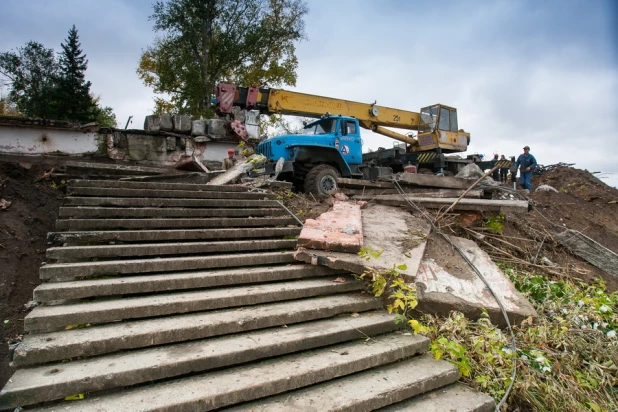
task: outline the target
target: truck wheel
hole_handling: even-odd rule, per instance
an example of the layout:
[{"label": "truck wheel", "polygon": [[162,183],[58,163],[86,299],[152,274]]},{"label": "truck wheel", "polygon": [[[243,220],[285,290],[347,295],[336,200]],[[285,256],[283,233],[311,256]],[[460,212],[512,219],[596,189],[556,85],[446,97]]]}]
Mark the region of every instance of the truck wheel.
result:
[{"label": "truck wheel", "polygon": [[315,195],[322,197],[326,197],[330,195],[330,192],[337,189],[337,184],[336,179],[340,177],[339,172],[331,166],[323,164],[310,169],[305,178],[305,193],[308,194],[312,193]]}]

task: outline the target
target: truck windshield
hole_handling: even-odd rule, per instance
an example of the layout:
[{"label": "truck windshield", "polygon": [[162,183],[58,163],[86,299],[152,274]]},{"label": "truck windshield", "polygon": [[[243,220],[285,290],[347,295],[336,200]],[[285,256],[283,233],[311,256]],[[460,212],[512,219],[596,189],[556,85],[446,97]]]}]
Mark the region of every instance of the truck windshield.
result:
[{"label": "truck windshield", "polygon": [[437,117],[438,117],[438,110],[439,106],[435,104],[434,106],[428,107],[421,109],[420,123],[419,128],[419,133],[432,132],[435,130]]},{"label": "truck windshield", "polygon": [[321,135],[330,133],[334,133],[336,125],[336,119],[324,119],[320,121],[312,123],[308,125],[304,128],[302,133],[306,135]]}]

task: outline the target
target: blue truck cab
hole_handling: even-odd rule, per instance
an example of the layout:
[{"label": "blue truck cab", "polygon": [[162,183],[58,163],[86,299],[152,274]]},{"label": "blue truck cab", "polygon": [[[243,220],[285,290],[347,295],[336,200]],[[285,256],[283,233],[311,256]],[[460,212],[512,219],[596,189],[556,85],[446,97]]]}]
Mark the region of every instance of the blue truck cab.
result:
[{"label": "blue truck cab", "polygon": [[291,134],[274,137],[262,141],[257,147],[257,153],[264,155],[271,161],[271,166],[283,158],[283,167],[278,175],[278,179],[293,182],[299,190],[304,187],[304,191],[324,195],[336,188],[336,178],[341,177],[362,177],[362,142],[360,132],[360,126],[357,119],[343,116],[327,116],[306,125],[299,134]]}]

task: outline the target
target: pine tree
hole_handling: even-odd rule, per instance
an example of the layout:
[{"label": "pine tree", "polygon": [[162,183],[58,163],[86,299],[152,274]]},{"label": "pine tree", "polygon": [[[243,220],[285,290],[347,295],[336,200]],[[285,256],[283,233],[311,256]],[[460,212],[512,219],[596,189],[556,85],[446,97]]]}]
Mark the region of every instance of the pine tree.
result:
[{"label": "pine tree", "polygon": [[95,115],[93,113],[96,106],[90,94],[90,89],[91,83],[85,80],[85,72],[87,68],[88,61],[83,53],[75,25],[73,25],[66,40],[66,43],[61,44],[62,52],[59,59],[60,69],[60,75],[57,92],[59,104],[58,111],[58,116],[60,120],[66,120],[85,123],[94,120]]}]

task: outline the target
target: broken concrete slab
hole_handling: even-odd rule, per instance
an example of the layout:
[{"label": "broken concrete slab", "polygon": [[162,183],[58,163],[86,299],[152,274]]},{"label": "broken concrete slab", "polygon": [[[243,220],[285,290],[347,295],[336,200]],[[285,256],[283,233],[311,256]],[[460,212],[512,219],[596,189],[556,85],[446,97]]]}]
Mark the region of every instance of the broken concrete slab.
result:
[{"label": "broken concrete slab", "polygon": [[327,212],[322,214],[316,219],[307,219],[301,232],[298,239],[298,246],[306,248],[351,253],[359,253],[363,245],[363,234],[361,218],[361,208],[353,202],[335,201],[332,209]]},{"label": "broken concrete slab", "polygon": [[618,278],[618,254],[606,248],[589,237],[578,231],[568,229],[563,232],[554,235],[555,240],[578,256],[585,260],[594,266],[617,278]]},{"label": "broken concrete slab", "polygon": [[162,131],[168,131],[170,132],[174,130],[173,122],[172,117],[170,114],[161,114],[159,118],[159,123],[161,132]]},{"label": "broken concrete slab", "polygon": [[418,268],[421,262],[426,244],[425,240],[431,227],[423,219],[413,216],[404,209],[375,204],[369,204],[361,213],[363,232],[363,243],[368,250],[378,251],[384,250],[378,258],[367,259],[355,254],[300,248],[294,255],[295,259],[308,263],[323,264],[334,269],[346,270],[359,275],[369,270],[391,270],[395,266],[406,265],[406,269],[401,271],[406,280],[411,281],[415,279]]},{"label": "broken concrete slab", "polygon": [[[478,211],[510,213],[525,213],[529,211],[529,204],[527,201],[515,200],[499,200],[462,198],[453,208],[452,211]],[[430,209],[435,209],[448,208],[458,199],[454,198],[427,198],[408,196],[408,200],[422,207]],[[361,200],[377,202],[382,204],[394,206],[408,206],[407,201],[400,195],[382,195],[370,196],[367,195],[363,196],[354,196],[353,200]]]},{"label": "broken concrete slab", "polygon": [[[464,190],[456,189],[443,189],[417,188],[401,187],[407,195],[419,198],[457,198],[466,192]],[[349,196],[361,196],[398,195],[399,193],[398,189],[375,188],[340,188],[339,191]],[[483,190],[472,190],[465,194],[465,198],[481,198],[483,194]]]},{"label": "broken concrete slab", "polygon": [[207,122],[207,129],[209,137],[218,136],[227,136],[227,131],[225,128],[226,121],[222,119],[209,119]]},{"label": "broken concrete slab", "polygon": [[[469,319],[478,319],[485,310],[493,323],[502,327],[506,326],[500,307],[486,285],[457,252],[443,239],[437,235],[432,238],[419,269],[416,281],[418,304],[417,308],[420,312],[446,316],[452,311],[463,312]],[[537,316],[536,312],[529,302],[518,292],[510,281],[483,250],[472,240],[456,237],[450,237],[451,241],[458,247],[481,273],[502,302],[512,324],[517,324],[529,316]]]},{"label": "broken concrete slab", "polygon": [[243,162],[239,162],[231,168],[224,173],[220,175],[215,177],[206,184],[209,185],[223,185],[231,183],[235,181],[248,172],[254,168],[256,168],[263,164],[266,160],[266,157],[262,155],[252,155]]},{"label": "broken concrete slab", "polygon": [[191,117],[187,115],[175,115],[172,117],[174,132],[184,134],[188,134],[191,132],[192,124]]},{"label": "broken concrete slab", "polygon": [[428,175],[409,173],[404,173],[398,176],[398,181],[400,184],[431,187],[437,187],[455,189],[468,189],[475,181],[475,179],[465,179],[453,177]]},{"label": "broken concrete slab", "polygon": [[202,119],[198,120],[195,120],[192,122],[191,133],[192,136],[205,136],[207,132],[207,121]]}]

